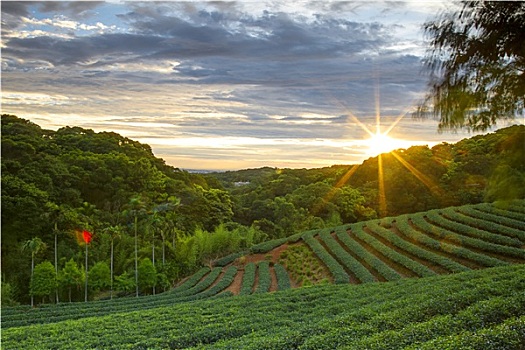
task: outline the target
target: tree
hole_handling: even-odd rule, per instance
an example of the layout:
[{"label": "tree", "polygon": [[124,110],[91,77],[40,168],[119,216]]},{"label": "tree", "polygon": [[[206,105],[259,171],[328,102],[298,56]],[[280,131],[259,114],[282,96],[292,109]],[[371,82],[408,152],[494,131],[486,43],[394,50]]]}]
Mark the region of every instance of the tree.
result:
[{"label": "tree", "polygon": [[121,232],[122,234],[123,229],[122,227],[117,225],[118,226],[111,226],[105,229],[105,230],[110,236],[111,243],[110,244],[110,250],[111,248],[110,257],[110,299],[114,298],[113,297],[113,292],[114,270],[114,240],[121,237]]},{"label": "tree", "polygon": [[57,281],[55,269],[49,261],[45,261],[35,266],[34,273],[31,279],[30,292],[31,296],[42,297],[42,302],[44,302],[44,298],[51,295],[55,290]]},{"label": "tree", "polygon": [[[55,270],[58,277],[58,235],[60,231],[58,227],[60,223],[63,226],[69,226],[76,221],[75,213],[71,209],[64,205],[58,205],[52,202],[47,202],[45,206],[46,210],[45,215],[46,219],[51,220],[54,224],[53,232],[54,234],[54,260]],[[58,290],[56,292],[56,304],[59,300]],[[70,297],[70,303],[71,301],[71,295]]]},{"label": "tree", "polygon": [[[166,237],[168,232],[172,229],[174,229],[175,219],[176,218],[174,210],[176,207],[180,205],[180,199],[174,196],[170,196],[166,203],[161,204],[157,206],[153,209],[153,214],[152,221],[155,225],[154,229],[158,231],[161,237],[162,241],[162,264],[165,265],[165,253]],[[153,244],[153,263],[155,266],[154,251],[154,241]],[[171,216],[171,221],[167,218]]]},{"label": "tree", "polygon": [[110,273],[110,269],[107,263],[100,261],[95,264],[89,271],[89,277],[91,288],[96,291],[107,290],[105,289],[110,288],[111,284]]},{"label": "tree", "polygon": [[133,277],[130,272],[125,272],[115,278],[116,289],[121,292],[125,293],[129,293],[133,291],[135,288],[135,281]]},{"label": "tree", "polygon": [[433,48],[428,54],[427,63],[431,73],[430,90],[418,113],[421,117],[428,112],[429,106],[433,106],[433,115],[440,118],[440,129],[455,129],[465,127],[475,130],[485,130],[496,123],[497,119],[513,119],[516,115],[523,114],[525,99],[525,44],[523,39],[525,35],[525,1],[463,1],[463,6],[443,14],[435,20],[425,23],[424,28]]},{"label": "tree", "polygon": [[0,299],[2,307],[17,306],[18,304],[15,299],[15,290],[11,284],[7,282],[5,282],[2,278],[1,282],[1,286],[0,290],[1,294],[1,299]]},{"label": "tree", "polygon": [[133,217],[134,221],[134,237],[135,247],[134,252],[135,250],[135,275],[136,297],[140,296],[139,295],[138,268],[138,217],[145,213],[145,205],[144,200],[141,195],[137,195],[130,200],[128,204],[129,209],[127,212]]},{"label": "tree", "polygon": [[68,289],[69,302],[71,302],[71,296],[72,288],[76,286],[78,290],[84,281],[84,276],[82,272],[79,268],[76,262],[71,258],[65,265],[58,276],[58,281],[60,286]]},{"label": "tree", "polygon": [[157,283],[157,272],[152,262],[149,258],[145,258],[141,260],[141,261],[138,267],[139,275],[139,287],[143,292],[151,288],[152,288],[154,292],[154,288]]},{"label": "tree", "polygon": [[157,285],[164,290],[162,291],[164,292],[171,287],[171,284],[167,275],[163,272],[157,274]]},{"label": "tree", "polygon": [[[21,248],[25,251],[30,251],[31,253],[31,280],[33,279],[34,271],[34,262],[36,254],[43,250],[47,247],[45,243],[38,237],[35,237],[30,240],[26,241]],[[31,307],[32,305],[33,307],[34,303],[33,293],[29,293],[31,294]]]}]

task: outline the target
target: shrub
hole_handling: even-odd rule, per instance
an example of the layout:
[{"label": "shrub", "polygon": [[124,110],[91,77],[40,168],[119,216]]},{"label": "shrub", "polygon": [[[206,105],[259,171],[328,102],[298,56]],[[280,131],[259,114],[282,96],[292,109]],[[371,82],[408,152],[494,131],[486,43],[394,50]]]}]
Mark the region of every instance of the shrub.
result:
[{"label": "shrub", "polygon": [[30,288],[30,292],[32,296],[38,297],[42,297],[42,302],[44,302],[44,298],[54,293],[57,286],[57,278],[55,269],[49,261],[45,261],[35,266],[33,275],[31,279]]}]

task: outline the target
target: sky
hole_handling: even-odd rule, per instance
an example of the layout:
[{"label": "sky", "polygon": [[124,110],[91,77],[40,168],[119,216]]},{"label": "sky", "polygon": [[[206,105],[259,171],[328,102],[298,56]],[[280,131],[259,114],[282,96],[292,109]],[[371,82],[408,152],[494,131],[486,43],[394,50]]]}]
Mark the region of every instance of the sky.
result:
[{"label": "sky", "polygon": [[2,112],[28,119],[46,129],[77,126],[96,131],[113,131],[151,146],[155,155],[174,167],[189,169],[232,170],[268,166],[282,168],[310,168],[359,163],[385,148],[378,148],[378,142],[385,146],[388,141],[370,141],[370,133],[387,132],[391,146],[397,148],[457,141],[473,135],[466,132],[438,133],[436,119],[413,119],[410,114],[425,95],[429,78],[422,61],[429,47],[421,25],[452,5],[445,1],[273,1],[205,2],[188,1],[144,2],[1,1]]}]

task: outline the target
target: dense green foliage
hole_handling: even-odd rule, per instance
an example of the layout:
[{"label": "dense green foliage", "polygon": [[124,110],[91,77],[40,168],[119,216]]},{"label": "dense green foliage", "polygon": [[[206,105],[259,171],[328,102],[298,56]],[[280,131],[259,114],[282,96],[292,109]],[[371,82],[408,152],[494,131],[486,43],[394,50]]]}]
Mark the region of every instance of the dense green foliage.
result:
[{"label": "dense green foliage", "polygon": [[[231,223],[232,207],[230,195],[213,180],[168,166],[160,159],[154,156],[149,146],[109,132],[100,132],[74,127],[65,127],[56,131],[44,130],[32,122],[9,115],[2,115],[2,268],[4,281],[10,285],[18,300],[25,303],[29,302],[29,288],[32,262],[55,261],[60,271],[71,258],[79,266],[84,263],[84,248],[81,231],[87,230],[93,233],[93,240],[89,246],[89,268],[103,262],[109,267],[115,282],[115,289],[127,293],[134,289],[135,234],[137,234],[137,260],[151,259],[160,275],[157,281],[174,281],[187,274],[193,272],[207,259],[224,255],[223,246],[215,246],[199,255],[198,245],[206,245],[206,239],[194,239],[196,230],[208,239],[212,237],[207,232],[219,231],[238,247],[248,247],[262,239],[265,235],[252,229]],[[71,289],[77,283],[68,282],[59,284],[59,300],[79,299],[83,296]],[[105,282],[93,287],[97,290],[107,290],[113,285]],[[151,285],[139,276],[139,286]],[[46,244],[36,249],[35,238]],[[223,223],[230,223],[229,228],[218,228]],[[20,255],[21,246],[26,247]]]},{"label": "dense green foliage", "polygon": [[[30,122],[10,115],[2,115],[2,278],[11,290],[11,301],[29,303],[31,265],[54,260],[58,274],[58,301],[83,300],[83,287],[76,282],[61,282],[62,271],[70,259],[84,273],[84,248],[81,231],[85,229],[93,233],[93,240],[89,245],[88,271],[98,263],[110,267],[110,282],[90,286],[89,297],[107,296],[110,289],[123,296],[139,288],[143,294],[162,290],[203,266],[226,266],[246,253],[264,253],[286,242],[298,242],[302,233],[375,218],[489,200],[521,198],[525,196],[525,155],[523,150],[525,126],[516,126],[461,141],[455,145],[443,144],[432,147],[416,147],[382,155],[385,203],[380,203],[378,157],[369,159],[359,166],[335,166],[319,169],[278,169],[266,168],[199,175],[173,168],[154,156],[150,147],[116,134],[69,127],[55,131],[45,130]],[[344,259],[347,270],[353,264],[356,269],[348,278],[364,281],[373,280],[356,262],[380,265],[364,251],[352,252],[352,246],[333,254],[352,255]],[[499,221],[484,225],[500,226],[500,230],[482,229],[501,235],[501,227],[510,227],[513,237],[484,241],[487,246],[522,238],[518,217],[499,215],[495,207],[485,215],[495,215]],[[428,274],[425,269],[391,252],[390,256],[418,275]],[[137,274],[139,262],[150,258],[157,276],[149,278],[147,273]],[[432,254],[417,246],[408,249],[421,256]],[[418,238],[431,245],[440,244],[434,238],[427,236]],[[304,281],[318,281],[316,267]],[[469,256],[477,253],[464,251],[465,247],[451,247]],[[410,245],[390,235],[393,244]],[[509,247],[502,249],[516,256],[521,256]],[[337,281],[347,280],[343,273],[338,273]],[[479,237],[464,240],[474,244]],[[443,259],[434,255],[435,262]],[[448,266],[455,263],[440,261]]]},{"label": "dense green foliage", "polygon": [[[525,287],[525,238],[525,200],[508,202],[462,206],[344,225],[329,229],[312,230],[283,239],[262,243],[252,248],[258,252],[249,258],[262,260],[247,263],[249,257],[240,257],[225,267],[203,268],[175,288],[162,294],[83,303],[62,303],[57,305],[2,307],[2,343],[5,348],[60,348],[67,347],[98,348],[163,349],[178,348],[364,349],[431,348],[437,344],[453,348],[486,349],[488,340],[492,349],[521,349],[525,344],[525,299],[522,292]],[[458,218],[475,218],[481,229],[452,220]],[[79,271],[71,259],[61,273]],[[52,277],[55,272],[50,262],[45,262],[46,269]],[[140,264],[152,269],[153,263],[146,258]],[[467,271],[496,265],[492,268],[446,275],[450,272]],[[292,283],[297,286],[318,285],[289,291]],[[231,289],[236,278],[239,282],[239,290]],[[336,283],[326,286],[320,283],[329,279]],[[221,297],[220,302],[202,300]],[[316,274],[327,272],[323,279]],[[278,263],[274,263],[276,246]],[[240,295],[235,298],[227,298],[235,293]],[[369,283],[376,281],[392,281],[385,283]],[[266,292],[288,290],[282,293]],[[78,328],[86,328],[80,334]]]},{"label": "dense green foliage", "polygon": [[454,129],[466,127],[476,130],[485,130],[496,123],[499,119],[512,119],[523,115],[525,100],[525,80],[523,74],[525,67],[525,53],[523,49],[525,29],[525,3],[521,1],[470,1],[462,1],[462,7],[450,6],[448,11],[440,13],[438,17],[428,22],[424,26],[432,47],[425,61],[430,69],[430,91],[426,99],[426,108],[432,108],[432,113],[440,119],[440,129]]},{"label": "dense green foliage", "polygon": [[[71,295],[74,288],[78,289],[83,285],[85,277],[73,259],[70,259],[65,265],[61,271],[58,277],[58,281],[61,287],[68,290],[68,299],[71,303],[72,299]],[[92,275],[93,270],[89,271]]]},{"label": "dense green foliage", "polygon": [[[39,313],[67,311],[70,307],[67,303],[60,307],[45,308],[23,315],[18,324],[2,329],[2,346],[6,349],[78,348],[87,349],[184,349],[188,348],[225,349],[395,349],[407,348],[442,349],[522,349],[525,344],[525,300],[523,293],[525,286],[525,265],[513,265],[478,271],[419,279],[410,279],[387,283],[370,283],[359,286],[341,285],[326,285],[290,290],[272,294],[268,293],[209,301],[175,303],[175,295],[144,297],[142,302],[127,308],[116,308],[110,313],[94,314],[102,302],[78,303],[85,313],[70,313],[71,318],[54,319],[42,318],[42,324],[24,325],[24,320],[29,321]],[[153,307],[149,301],[166,299]]]},{"label": "dense green foliage", "polygon": [[33,275],[31,279],[30,288],[30,292],[32,296],[45,298],[51,296],[55,290],[57,282],[57,278],[56,274],[55,269],[51,263],[46,261],[39,264],[35,267]]},{"label": "dense green foliage", "polygon": [[459,205],[479,203],[485,201],[508,200],[525,197],[525,125],[502,129],[490,134],[465,139],[455,144],[442,143],[433,147],[417,146],[381,155],[385,193],[384,210],[380,202],[379,183],[379,157],[370,158],[359,165],[335,165],[331,167],[318,169],[287,169],[265,168],[213,173],[205,176],[219,180],[232,197],[234,220],[246,226],[256,225],[273,238],[288,236],[292,233],[356,222],[378,217],[391,216]]}]

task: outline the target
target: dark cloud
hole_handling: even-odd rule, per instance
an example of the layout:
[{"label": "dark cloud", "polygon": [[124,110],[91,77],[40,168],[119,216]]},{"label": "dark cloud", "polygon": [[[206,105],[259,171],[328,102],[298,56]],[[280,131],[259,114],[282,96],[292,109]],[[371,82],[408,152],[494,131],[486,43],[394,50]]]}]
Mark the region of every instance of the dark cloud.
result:
[{"label": "dark cloud", "polygon": [[[131,3],[132,11],[119,15],[131,28],[130,33],[106,34],[70,38],[46,37],[14,38],[7,40],[4,52],[7,57],[45,61],[58,65],[69,65],[93,61],[99,66],[105,62],[114,63],[107,56],[115,55],[124,59],[134,58],[138,60],[151,59],[196,59],[210,57],[233,60],[250,60],[254,62],[273,62],[330,59],[337,56],[354,56],[366,50],[376,50],[390,40],[388,29],[378,23],[360,23],[318,16],[314,23],[307,23],[282,12],[273,13],[265,10],[258,18],[252,15],[232,16],[231,12],[221,12],[198,9],[192,4],[183,3],[137,4]],[[82,13],[97,6],[99,3],[81,2],[41,2],[41,11],[61,13]],[[11,13],[25,13],[27,5],[15,4],[8,9]],[[236,11],[234,4],[213,4],[218,9]],[[183,14],[176,12],[182,5],[187,12]]]},{"label": "dark cloud", "polygon": [[26,16],[29,14],[28,10],[28,6],[32,4],[34,2],[20,1],[2,1],[0,4],[2,15],[8,14],[16,16]]},{"label": "dark cloud", "polygon": [[162,46],[163,39],[159,37],[146,36],[135,34],[104,34],[99,36],[79,37],[72,39],[65,39],[54,37],[44,36],[29,38],[11,38],[3,51],[4,55],[8,56],[12,56],[23,59],[31,59],[49,62],[56,66],[61,65],[70,65],[95,61],[94,65],[99,65],[105,63],[114,63],[116,56],[121,60],[129,59],[129,55],[139,56],[146,55]]},{"label": "dark cloud", "polygon": [[94,14],[90,11],[96,8],[105,3],[104,1],[43,1],[39,2],[34,2],[39,4],[39,11],[47,13],[60,13],[65,14],[72,18],[85,18]]},{"label": "dark cloud", "polygon": [[57,13],[62,15],[66,15],[70,18],[75,19],[84,19],[95,14],[92,10],[105,3],[102,1],[0,1],[0,4],[2,16],[2,32],[7,34],[6,30],[13,30],[23,25],[23,17],[28,18],[32,17],[31,9],[41,12],[46,13]]},{"label": "dark cloud", "polygon": [[28,16],[28,8],[29,2],[2,1],[0,1],[1,13],[2,36],[4,36],[13,30],[21,26],[22,22],[21,18]]}]

